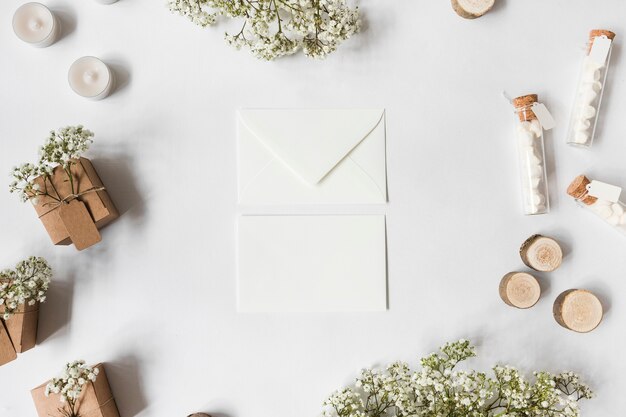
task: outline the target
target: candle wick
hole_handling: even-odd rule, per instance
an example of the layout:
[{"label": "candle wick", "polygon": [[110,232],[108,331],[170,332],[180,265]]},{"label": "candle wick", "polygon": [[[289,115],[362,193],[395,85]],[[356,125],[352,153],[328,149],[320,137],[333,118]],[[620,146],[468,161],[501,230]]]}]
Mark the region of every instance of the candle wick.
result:
[{"label": "candle wick", "polygon": [[42,28],[42,24],[40,20],[36,19],[35,19],[30,22],[30,28],[33,30],[39,30]]},{"label": "candle wick", "polygon": [[89,70],[84,73],[84,79],[86,83],[90,84],[94,82],[96,80],[97,76],[96,72],[92,70]]}]

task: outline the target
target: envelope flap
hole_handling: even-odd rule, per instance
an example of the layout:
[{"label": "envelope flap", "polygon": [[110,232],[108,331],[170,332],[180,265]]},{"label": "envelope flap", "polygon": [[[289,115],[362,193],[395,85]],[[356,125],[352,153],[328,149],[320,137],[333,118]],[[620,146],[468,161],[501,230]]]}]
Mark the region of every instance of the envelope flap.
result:
[{"label": "envelope flap", "polygon": [[332,110],[287,110],[265,109],[241,109],[239,113],[242,123],[277,157],[306,182],[312,185],[320,181],[348,154],[376,128],[384,114],[384,109]]}]

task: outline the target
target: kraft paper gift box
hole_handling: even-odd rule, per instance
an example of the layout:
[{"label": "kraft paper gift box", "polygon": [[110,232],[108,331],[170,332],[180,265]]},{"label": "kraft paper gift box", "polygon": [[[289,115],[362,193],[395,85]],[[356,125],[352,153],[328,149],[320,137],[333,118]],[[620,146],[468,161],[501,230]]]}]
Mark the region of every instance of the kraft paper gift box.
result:
[{"label": "kraft paper gift box", "polygon": [[[36,343],[38,323],[39,313],[39,302],[32,305],[26,303],[20,305],[18,309],[10,318],[2,320],[12,343],[14,350],[18,353],[22,353],[35,347]],[[4,313],[4,309],[0,307],[0,315]]]},{"label": "kraft paper gift box", "polygon": [[0,320],[0,366],[1,366],[16,359],[17,355],[14,348],[9,335],[5,327],[4,323]]},{"label": "kraft paper gift box", "polygon": [[[98,364],[93,367],[100,370],[95,382],[89,382],[85,385],[76,405],[77,414],[81,417],[120,417],[120,416],[107,379],[103,364]],[[39,417],[64,417],[63,408],[66,404],[60,401],[61,398],[59,394],[50,394],[47,398],[45,394],[47,382],[31,390],[31,394]]]},{"label": "kraft paper gift box", "polygon": [[48,196],[40,196],[37,203],[34,207],[52,241],[56,245],[69,245],[73,243],[78,250],[82,250],[95,244],[101,240],[99,229],[105,226],[118,217],[118,212],[91,162],[85,158],[80,158],[71,168],[74,189],[72,193],[72,185],[62,166],[57,166],[46,182],[43,177],[39,177],[36,181],[42,189],[53,195],[58,196],[62,203]]}]

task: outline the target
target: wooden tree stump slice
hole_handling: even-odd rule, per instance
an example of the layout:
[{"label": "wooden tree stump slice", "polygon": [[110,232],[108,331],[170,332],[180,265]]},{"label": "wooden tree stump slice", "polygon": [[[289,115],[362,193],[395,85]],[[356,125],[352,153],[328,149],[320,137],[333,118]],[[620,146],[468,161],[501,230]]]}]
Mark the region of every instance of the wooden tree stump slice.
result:
[{"label": "wooden tree stump slice", "polygon": [[557,241],[551,238],[543,236],[537,234],[530,237],[523,243],[520,249],[520,256],[525,265],[537,271],[546,272],[550,272],[555,270],[562,264],[563,253],[561,248]]},{"label": "wooden tree stump slice", "polygon": [[603,317],[603,308],[599,299],[592,293],[586,290],[576,289],[571,289],[560,294],[555,301],[553,308],[553,313],[556,320],[560,325],[570,330],[581,333],[589,332],[595,329],[600,323]]},{"label": "wooden tree stump slice", "polygon": [[537,279],[528,273],[518,272],[512,272],[505,275],[500,282],[499,290],[500,296],[505,303],[513,307],[524,309],[534,306],[539,300],[541,293],[541,289]]},{"label": "wooden tree stump slice", "polygon": [[467,19],[474,19],[484,15],[494,6],[495,0],[452,0],[452,6],[455,12],[460,16]]}]

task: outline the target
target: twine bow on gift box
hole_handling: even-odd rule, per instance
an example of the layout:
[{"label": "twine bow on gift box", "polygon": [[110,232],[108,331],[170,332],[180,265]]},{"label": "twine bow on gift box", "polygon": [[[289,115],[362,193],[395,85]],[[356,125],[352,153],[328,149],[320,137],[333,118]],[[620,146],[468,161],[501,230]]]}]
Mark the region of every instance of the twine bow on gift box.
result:
[{"label": "twine bow on gift box", "polygon": [[[78,407],[68,410],[62,407],[57,410],[60,414],[61,417],[90,417],[91,414],[99,410],[102,410],[105,406],[114,401],[114,397],[112,396],[101,404],[96,407],[84,412],[81,412],[77,409]],[[60,417],[50,414],[48,414],[48,417]]]},{"label": "twine bow on gift box", "polygon": [[77,192],[72,190],[63,198],[57,193],[58,198],[56,198],[52,201],[47,201],[40,205],[41,208],[46,208],[38,217],[43,221],[51,216],[55,219],[49,225],[58,235],[67,236],[77,249],[81,250],[91,246],[101,240],[101,238],[92,209],[86,205],[82,198],[87,195],[105,190],[105,186],[91,186],[83,191]]},{"label": "twine bow on gift box", "polygon": [[84,191],[77,193],[71,193],[64,198],[57,201],[48,202],[43,204],[44,207],[52,207],[51,209],[38,216],[40,218],[48,214],[63,205],[69,204],[72,201],[80,197],[93,192],[105,191],[107,187],[101,186],[103,187],[92,187]]}]

